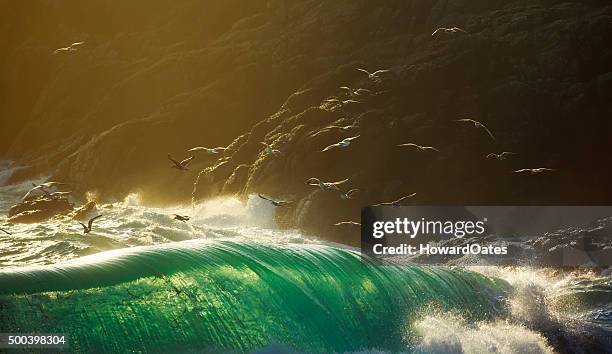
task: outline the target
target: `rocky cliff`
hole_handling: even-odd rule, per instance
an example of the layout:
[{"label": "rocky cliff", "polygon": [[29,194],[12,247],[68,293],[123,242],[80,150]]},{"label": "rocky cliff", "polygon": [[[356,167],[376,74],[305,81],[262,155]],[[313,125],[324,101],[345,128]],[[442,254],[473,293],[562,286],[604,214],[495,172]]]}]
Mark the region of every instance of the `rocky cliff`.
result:
[{"label": "rocky cliff", "polygon": [[[50,174],[70,182],[81,192],[95,191],[110,199],[138,190],[149,203],[198,200],[223,194],[245,196],[258,192],[295,203],[277,209],[280,224],[347,241],[356,231],[330,225],[341,220],[357,220],[362,205],[390,201],[415,192],[409,203],[444,204],[606,204],[612,199],[610,153],[612,149],[612,47],[612,6],[604,1],[471,1],[453,0],[317,1],[313,0],[204,2],[137,1],[122,5],[100,0],[82,5],[78,2],[15,4],[2,21],[5,31],[1,89],[3,126],[0,153],[31,167],[12,177],[16,179],[35,174]],[[230,145],[221,158],[198,153],[189,172],[170,170],[166,153],[185,158],[189,147]],[[304,183],[311,176],[326,181],[349,179],[340,189],[360,189],[351,200],[342,199],[339,192],[323,191]],[[86,42],[78,51],[53,55],[53,49],[81,40]],[[324,147],[356,134],[350,146],[321,152]],[[397,147],[403,142],[435,147],[439,151]],[[388,69],[375,79],[358,70]],[[261,142],[270,143],[279,154],[267,154]],[[456,121],[467,118],[480,121],[490,132],[469,122]],[[548,168],[540,172],[513,172],[527,168]],[[513,152],[498,159],[488,153]],[[432,33],[439,27],[459,29]],[[353,94],[340,86],[363,90]]]}]

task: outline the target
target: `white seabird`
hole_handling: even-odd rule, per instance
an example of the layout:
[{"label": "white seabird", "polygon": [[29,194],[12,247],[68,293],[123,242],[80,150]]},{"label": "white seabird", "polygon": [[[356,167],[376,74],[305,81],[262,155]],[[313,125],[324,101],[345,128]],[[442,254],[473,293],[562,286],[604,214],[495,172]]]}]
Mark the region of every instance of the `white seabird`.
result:
[{"label": "white seabird", "polygon": [[211,148],[201,147],[200,146],[192,148],[186,151],[190,152],[203,151],[207,153],[212,155],[214,154],[218,154],[223,152],[228,148],[224,147],[219,147]]},{"label": "white seabird", "polygon": [[357,70],[362,72],[366,74],[370,80],[372,80],[376,82],[380,82],[381,80],[380,74],[387,73],[391,71],[387,69],[380,69],[373,72],[369,72],[368,70],[360,68],[357,68]]},{"label": "white seabird", "polygon": [[338,186],[342,184],[347,182],[349,180],[348,178],[340,181],[334,182],[324,182],[317,178],[312,177],[314,178],[309,178],[306,182],[307,185],[316,186],[323,190],[339,190]]},{"label": "white seabird", "polygon": [[434,151],[438,152],[440,151],[436,148],[431,146],[423,146],[413,143],[407,143],[403,144],[396,145],[399,147],[406,147],[413,148],[419,151],[423,152],[430,151]]},{"label": "white seabird", "polygon": [[77,42],[73,43],[66,47],[62,47],[54,50],[53,54],[56,54],[62,52],[73,52],[77,51],[79,46],[83,45],[85,42],[81,41],[83,42]]},{"label": "white seabird", "polygon": [[275,206],[279,207],[292,203],[292,201],[278,200],[276,200],[261,194],[257,194],[260,198],[270,202]]},{"label": "white seabird", "polygon": [[356,139],[360,137],[360,135],[355,136],[346,138],[339,142],[328,146],[324,148],[321,152],[325,152],[330,150],[334,148],[345,148],[349,146],[350,146],[352,140]]},{"label": "white seabird", "polygon": [[473,119],[466,118],[464,119],[459,119],[455,121],[459,122],[463,122],[470,123],[474,124],[474,127],[484,129],[492,139],[493,140],[495,140],[495,138],[491,131],[483,124],[480,122]]},{"label": "white seabird", "polygon": [[412,193],[412,194],[404,196],[396,200],[390,202],[386,202],[373,205],[374,206],[393,206],[398,207],[402,205],[400,203],[407,199],[414,197],[416,194],[417,193]]}]

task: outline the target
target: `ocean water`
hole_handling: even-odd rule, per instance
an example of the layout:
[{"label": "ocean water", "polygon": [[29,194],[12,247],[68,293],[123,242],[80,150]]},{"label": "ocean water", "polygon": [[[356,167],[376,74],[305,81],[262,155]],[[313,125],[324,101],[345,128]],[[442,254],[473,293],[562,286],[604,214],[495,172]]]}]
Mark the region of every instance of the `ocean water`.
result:
[{"label": "ocean water", "polygon": [[[19,200],[32,183],[0,187],[0,227],[10,230],[14,235],[0,235],[0,332],[49,332],[70,334],[70,352],[126,352],[136,348],[142,352],[279,352],[336,353],[353,352],[459,353],[552,353],[559,345],[571,351],[584,345],[584,333],[590,334],[587,345],[609,352],[612,329],[612,277],[589,273],[556,273],[552,270],[490,267],[470,268],[410,265],[379,265],[361,257],[356,249],[323,242],[294,230],[279,230],[274,223],[274,207],[254,196],[245,203],[233,198],[219,198],[194,206],[154,208],[141,205],[136,194],[98,209],[103,215],[90,235],[83,235],[81,225],[66,217],[39,224],[9,224],[5,215],[10,206]],[[192,216],[188,224],[172,219],[173,212]]]}]

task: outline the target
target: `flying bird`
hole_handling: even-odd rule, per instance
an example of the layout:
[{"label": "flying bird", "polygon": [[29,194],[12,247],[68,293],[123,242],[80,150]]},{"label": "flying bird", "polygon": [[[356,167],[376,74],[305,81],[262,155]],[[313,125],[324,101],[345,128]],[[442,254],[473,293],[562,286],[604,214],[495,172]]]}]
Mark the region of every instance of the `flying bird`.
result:
[{"label": "flying bird", "polygon": [[75,42],[66,47],[62,47],[55,50],[54,50],[53,54],[56,54],[62,52],[72,52],[77,51],[79,46],[83,45],[86,42]]},{"label": "flying bird", "polygon": [[368,77],[370,79],[376,82],[380,82],[381,80],[380,74],[386,73],[390,72],[390,70],[384,69],[377,70],[374,72],[372,72],[372,73],[367,70],[361,68],[357,68],[357,70],[362,72],[366,74]]},{"label": "flying bird", "polygon": [[343,221],[335,223],[331,226],[361,226],[361,223],[353,221]]},{"label": "flying bird", "polygon": [[224,147],[219,147],[211,148],[201,147],[200,146],[192,148],[186,151],[190,152],[203,151],[204,151],[209,154],[213,155],[214,154],[218,154],[223,152],[228,148]]},{"label": "flying bird", "polygon": [[356,89],[351,89],[350,87],[346,86],[341,86],[340,89],[346,91],[349,97],[355,97],[360,96],[367,93],[368,94],[372,93],[371,92],[370,90],[362,88]]},{"label": "flying bird", "polygon": [[354,195],[355,194],[361,190],[358,189],[351,189],[345,193],[340,190],[338,190],[340,194],[340,198],[344,200],[351,200]]},{"label": "flying bird", "polygon": [[274,149],[272,145],[265,142],[261,142],[261,144],[265,146],[264,150],[266,155],[274,155],[274,156],[282,154],[282,153],[280,150],[276,149]]},{"label": "flying bird", "polygon": [[430,151],[434,151],[438,152],[440,151],[436,148],[431,146],[422,146],[417,144],[411,143],[406,143],[404,144],[400,144],[396,146],[401,147],[406,147],[413,148],[419,151],[423,152]]},{"label": "flying bird", "polygon": [[390,202],[386,202],[373,205],[374,206],[392,206],[399,207],[404,200],[414,197],[416,194],[417,193],[412,193],[412,194],[404,196],[394,201]]},{"label": "flying bird", "polygon": [[323,190],[339,190],[338,186],[342,184],[347,182],[349,180],[348,178],[340,181],[334,182],[324,182],[317,178],[309,178],[306,182],[307,185],[316,186],[322,189]]},{"label": "flying bird", "polygon": [[432,36],[435,36],[442,33],[446,34],[461,33],[466,33],[468,32],[458,27],[447,28],[441,27],[439,28],[437,28],[432,34]]},{"label": "flying bird", "polygon": [[189,170],[188,166],[193,159],[194,157],[192,156],[181,161],[180,162],[176,160],[169,154],[167,156],[169,160],[174,164],[170,167],[173,168],[184,171]]},{"label": "flying bird", "polygon": [[292,203],[292,201],[276,200],[269,197],[265,196],[261,194],[257,194],[260,198],[270,202],[275,206],[279,207]]},{"label": "flying bird", "polygon": [[486,158],[494,158],[501,161],[507,159],[508,156],[513,155],[516,153],[510,152],[505,151],[498,154],[494,153],[489,153],[491,154],[486,155]]},{"label": "flying bird", "polygon": [[554,169],[546,168],[527,168],[523,169],[515,170],[514,173],[523,173],[538,174],[546,172],[555,171]]},{"label": "flying bird", "polygon": [[84,234],[87,234],[91,232],[92,230],[93,222],[97,219],[103,216],[101,215],[99,215],[92,218],[88,221],[88,225],[86,225],[80,222],[79,223],[83,228],[84,230]]},{"label": "flying bird", "polygon": [[12,235],[12,233],[10,233],[10,232],[0,228],[0,232],[1,231],[9,235]]},{"label": "flying bird", "polygon": [[345,148],[349,146],[350,146],[352,140],[356,139],[360,137],[360,135],[355,136],[346,138],[339,142],[335,144],[330,145],[324,148],[321,152],[329,151],[330,150],[337,147],[340,148]]},{"label": "flying bird", "polygon": [[331,129],[338,129],[347,132],[355,128],[356,126],[354,122],[353,124],[344,126],[331,125],[326,127],[326,128]]},{"label": "flying bird", "polygon": [[186,222],[190,220],[190,216],[177,214],[173,214],[174,218],[172,219],[184,222]]},{"label": "flying bird", "polygon": [[455,120],[458,122],[463,122],[470,123],[474,124],[474,127],[477,128],[481,128],[485,130],[492,139],[493,140],[495,140],[495,138],[491,131],[483,124],[480,122],[472,119],[467,118],[463,119]]}]

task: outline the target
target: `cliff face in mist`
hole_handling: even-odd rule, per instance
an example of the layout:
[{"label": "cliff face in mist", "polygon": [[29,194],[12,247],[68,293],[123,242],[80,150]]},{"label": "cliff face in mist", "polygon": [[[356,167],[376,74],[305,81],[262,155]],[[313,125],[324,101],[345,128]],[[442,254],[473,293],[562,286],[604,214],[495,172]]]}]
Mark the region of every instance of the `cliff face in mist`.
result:
[{"label": "cliff face in mist", "polygon": [[[4,28],[0,114],[2,118],[0,153],[31,167],[13,178],[46,172],[74,184],[79,191],[95,190],[108,197],[121,197],[131,191],[141,191],[149,201],[189,201],[196,178],[195,200],[223,194],[246,195],[259,192],[296,202],[277,211],[282,224],[324,234],[339,234],[327,225],[343,219],[358,220],[360,206],[394,199],[416,191],[415,203],[504,203],[608,203],[612,198],[610,156],[611,149],[612,65],[612,7],[604,1],[477,1],[317,1],[313,0],[204,2],[137,1],[122,5],[99,0],[82,5],[78,2],[14,4],[2,20]],[[169,169],[166,153],[182,158],[189,156],[185,150],[196,145],[211,146],[232,144],[220,160],[199,154],[188,173]],[[352,200],[341,200],[338,193],[320,191],[303,183],[311,176],[330,181],[351,178],[343,187],[362,189]],[[87,42],[77,52],[52,55],[53,49],[81,40]],[[349,148],[320,152],[326,146],[359,133]],[[409,142],[436,147],[440,151],[419,153],[396,145]],[[471,117],[487,125],[496,139],[492,139],[484,130],[454,120]],[[376,83],[357,69],[391,69]],[[555,170],[539,174],[517,174],[514,169],[545,167]],[[371,92],[351,98],[339,86],[367,89]],[[436,28],[456,26],[468,32],[431,34]],[[261,141],[273,144],[283,154],[265,155]],[[487,153],[515,152],[505,160],[486,159]],[[346,106],[325,100],[334,97],[360,101]],[[355,126],[346,132],[329,126]]]}]

